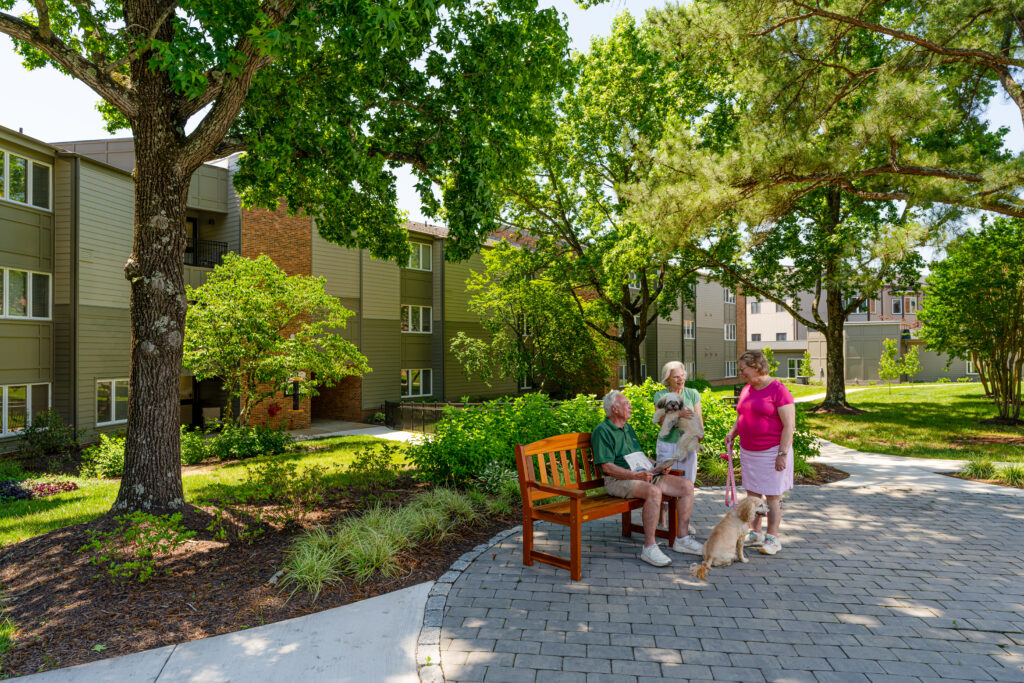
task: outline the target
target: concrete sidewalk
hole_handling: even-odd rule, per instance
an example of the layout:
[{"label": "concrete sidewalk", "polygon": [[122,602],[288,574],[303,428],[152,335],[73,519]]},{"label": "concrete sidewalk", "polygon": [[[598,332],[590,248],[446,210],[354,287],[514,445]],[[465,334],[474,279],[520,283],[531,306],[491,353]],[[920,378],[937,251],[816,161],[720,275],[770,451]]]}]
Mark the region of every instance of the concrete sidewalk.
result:
[{"label": "concrete sidewalk", "polygon": [[313,614],[242,631],[25,677],[18,679],[32,683],[317,683],[387,681],[391,683],[420,683],[414,654],[432,581],[385,595]]}]

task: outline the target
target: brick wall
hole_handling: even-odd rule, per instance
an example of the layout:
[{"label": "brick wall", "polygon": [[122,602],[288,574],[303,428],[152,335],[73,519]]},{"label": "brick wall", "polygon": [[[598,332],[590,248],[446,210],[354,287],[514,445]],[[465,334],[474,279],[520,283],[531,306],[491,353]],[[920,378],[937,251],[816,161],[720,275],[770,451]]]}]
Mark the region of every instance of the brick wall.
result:
[{"label": "brick wall", "polygon": [[[283,425],[289,430],[310,428],[311,424],[311,400],[307,397],[299,400],[299,410],[293,410],[294,403],[292,396],[285,396],[282,392],[278,392],[273,397],[266,399],[252,409],[248,425],[253,426],[257,425],[277,428]],[[279,408],[272,417],[270,414],[271,407],[276,404]]]},{"label": "brick wall", "polygon": [[344,378],[332,387],[320,387],[318,396],[312,400],[312,417],[319,419],[345,420],[363,422],[377,412],[377,408],[362,410],[361,388],[362,376],[351,376]]},{"label": "brick wall", "polygon": [[277,265],[289,275],[310,275],[312,255],[312,223],[309,217],[303,214],[296,216],[288,216],[286,203],[282,199],[277,210],[272,212],[261,209],[250,210],[242,208],[240,213],[241,221],[241,254],[247,258],[256,258],[262,253],[271,257]]}]

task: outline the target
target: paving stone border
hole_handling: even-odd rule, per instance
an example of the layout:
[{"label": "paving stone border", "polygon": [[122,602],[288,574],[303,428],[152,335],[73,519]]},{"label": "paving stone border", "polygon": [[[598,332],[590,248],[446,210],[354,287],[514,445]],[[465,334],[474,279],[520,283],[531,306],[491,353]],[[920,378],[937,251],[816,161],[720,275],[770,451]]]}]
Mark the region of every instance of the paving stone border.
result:
[{"label": "paving stone border", "polygon": [[459,557],[445,574],[438,578],[428,595],[424,610],[423,621],[416,648],[416,666],[422,683],[444,683],[445,679],[441,668],[440,645],[440,635],[443,617],[447,602],[447,597],[453,585],[480,555],[492,547],[500,543],[510,536],[521,533],[523,527],[520,525],[498,533],[487,542],[479,545]]}]

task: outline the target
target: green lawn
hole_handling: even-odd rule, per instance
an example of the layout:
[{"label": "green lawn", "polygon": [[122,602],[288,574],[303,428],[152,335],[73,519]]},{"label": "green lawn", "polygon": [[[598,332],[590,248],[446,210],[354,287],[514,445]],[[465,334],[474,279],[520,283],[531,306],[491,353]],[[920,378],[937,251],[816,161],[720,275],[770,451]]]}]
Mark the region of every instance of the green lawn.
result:
[{"label": "green lawn", "polygon": [[808,415],[808,421],[814,433],[833,442],[862,451],[915,457],[960,459],[976,456],[991,457],[998,460],[1024,462],[1024,428],[983,425],[980,421],[998,415],[995,406],[983,397],[982,385],[974,383],[927,386],[908,388],[893,388],[891,394],[886,387],[874,387],[847,395],[850,405],[868,412],[858,415]]},{"label": "green lawn", "polygon": [[[0,547],[63,527],[91,520],[106,513],[117,496],[119,480],[87,479],[72,477],[61,477],[79,484],[78,490],[35,499],[11,501],[0,505]],[[327,449],[310,452],[285,453],[274,458],[296,462],[302,470],[314,465],[330,470],[349,465],[360,449],[385,444],[394,444],[404,450],[404,444],[365,436],[347,436],[312,442],[306,445]],[[218,485],[229,485],[244,483],[249,461],[236,461],[219,466],[209,471],[189,473],[183,479],[186,500],[193,502],[214,491]]]},{"label": "green lawn", "polygon": [[[793,382],[782,380],[783,383],[794,397],[799,397],[807,395],[822,394],[826,393],[824,385],[804,385]],[[712,392],[716,394],[723,394],[730,397],[733,393],[733,388],[730,384],[725,386],[716,386],[712,387]]]}]

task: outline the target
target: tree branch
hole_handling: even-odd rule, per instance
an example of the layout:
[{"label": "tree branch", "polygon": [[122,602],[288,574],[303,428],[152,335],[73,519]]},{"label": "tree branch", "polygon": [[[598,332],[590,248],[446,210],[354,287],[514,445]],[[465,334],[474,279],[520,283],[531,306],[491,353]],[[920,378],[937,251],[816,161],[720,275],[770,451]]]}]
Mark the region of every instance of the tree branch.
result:
[{"label": "tree branch", "polygon": [[137,113],[137,107],[133,93],[57,37],[47,28],[37,27],[15,16],[0,11],[0,32],[19,40],[44,53],[74,77],[86,84],[131,120]]}]

